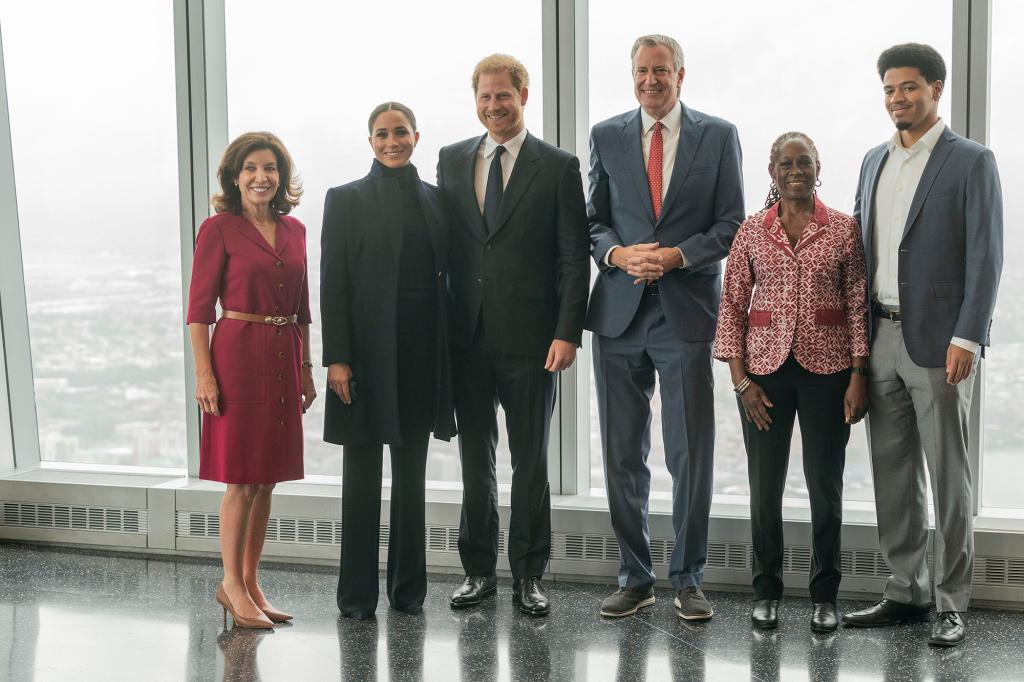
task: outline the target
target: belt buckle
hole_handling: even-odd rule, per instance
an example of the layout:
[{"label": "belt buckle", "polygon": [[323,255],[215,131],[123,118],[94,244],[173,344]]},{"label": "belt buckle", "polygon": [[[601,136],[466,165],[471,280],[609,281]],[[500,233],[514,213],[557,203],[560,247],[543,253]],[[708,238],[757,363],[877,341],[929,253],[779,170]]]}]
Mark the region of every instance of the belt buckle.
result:
[{"label": "belt buckle", "polygon": [[272,324],[276,326],[285,326],[288,322],[288,318],[283,316],[269,316],[265,318],[265,322]]}]

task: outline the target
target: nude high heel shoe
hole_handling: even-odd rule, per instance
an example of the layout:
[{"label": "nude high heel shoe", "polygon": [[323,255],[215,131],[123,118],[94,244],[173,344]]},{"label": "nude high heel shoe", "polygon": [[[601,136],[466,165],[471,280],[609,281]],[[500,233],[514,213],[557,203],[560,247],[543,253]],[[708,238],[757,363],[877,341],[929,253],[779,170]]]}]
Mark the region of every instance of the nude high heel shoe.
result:
[{"label": "nude high heel shoe", "polygon": [[278,610],[269,605],[266,607],[261,609],[264,614],[274,623],[282,623],[290,621],[294,618],[292,615]]},{"label": "nude high heel shoe", "polygon": [[227,623],[227,613],[230,612],[235,625],[239,627],[257,629],[273,629],[273,622],[263,615],[253,618],[249,618],[241,616],[236,612],[225,592],[222,583],[218,588],[215,599],[222,607],[224,611],[224,626],[226,629]]}]

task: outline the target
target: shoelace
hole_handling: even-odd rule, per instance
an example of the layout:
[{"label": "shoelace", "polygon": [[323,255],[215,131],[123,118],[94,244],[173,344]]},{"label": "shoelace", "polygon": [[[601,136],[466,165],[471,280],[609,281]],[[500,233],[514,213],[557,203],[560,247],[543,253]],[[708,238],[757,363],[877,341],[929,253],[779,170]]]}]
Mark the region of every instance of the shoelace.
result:
[{"label": "shoelace", "polygon": [[941,612],[937,614],[936,622],[944,621],[950,624],[957,624],[957,612],[951,611]]}]

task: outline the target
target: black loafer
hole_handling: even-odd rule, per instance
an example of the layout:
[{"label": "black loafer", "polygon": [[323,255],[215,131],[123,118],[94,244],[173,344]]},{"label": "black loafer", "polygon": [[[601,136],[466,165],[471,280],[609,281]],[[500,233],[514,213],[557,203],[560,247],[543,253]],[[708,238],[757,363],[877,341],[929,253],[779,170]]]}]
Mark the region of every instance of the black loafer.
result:
[{"label": "black loafer", "polygon": [[778,613],[779,599],[760,599],[754,601],[751,612],[751,621],[754,626],[760,629],[773,629],[777,627],[778,623]]},{"label": "black loafer", "polygon": [[513,583],[513,602],[518,605],[520,611],[533,616],[547,616],[550,609],[549,600],[543,591],[539,576],[522,579],[515,579]]},{"label": "black loafer", "polygon": [[966,637],[967,624],[962,614],[954,611],[939,612],[932,626],[928,643],[933,646],[948,647],[956,646],[962,643]]},{"label": "black loafer", "polygon": [[928,605],[923,605],[906,604],[883,598],[873,606],[843,615],[844,624],[854,627],[877,627],[905,623],[923,622],[927,620],[930,608]]},{"label": "black loafer", "polygon": [[835,603],[829,602],[815,602],[813,606],[813,610],[810,622],[810,629],[815,632],[832,632],[836,630],[838,626],[838,620]]},{"label": "black loafer", "polygon": [[494,595],[496,591],[496,576],[466,576],[464,582],[453,593],[449,603],[453,607],[464,607],[477,605],[484,599]]}]

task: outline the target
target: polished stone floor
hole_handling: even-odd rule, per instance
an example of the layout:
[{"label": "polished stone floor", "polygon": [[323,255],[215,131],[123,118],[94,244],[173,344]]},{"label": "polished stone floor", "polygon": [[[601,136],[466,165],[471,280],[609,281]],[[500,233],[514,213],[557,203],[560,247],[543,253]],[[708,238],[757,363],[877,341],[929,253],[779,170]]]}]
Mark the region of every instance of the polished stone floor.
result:
[{"label": "polished stone floor", "polygon": [[[547,584],[554,610],[548,619],[521,616],[511,605],[509,580],[500,581],[498,598],[472,610],[451,611],[447,599],[458,578],[432,575],[424,614],[415,617],[390,611],[384,601],[375,620],[358,622],[339,618],[334,603],[335,576],[332,569],[275,565],[264,569],[262,583],[274,602],[298,615],[295,622],[265,634],[222,627],[221,611],[212,598],[219,580],[219,564],[210,560],[143,557],[0,543],[0,681],[303,680],[485,681],[604,680],[1024,680],[1024,613],[977,609],[970,612],[970,641],[951,651],[927,647],[928,624],[814,635],[808,630],[809,603],[795,596],[783,602],[781,628],[769,634],[752,630],[748,618],[748,594],[709,592],[717,613],[711,622],[692,626],[675,617],[669,590],[659,590],[657,605],[635,618],[614,621],[600,618],[596,610],[606,586],[562,582]],[[863,602],[843,602],[840,609],[857,607]]]}]

